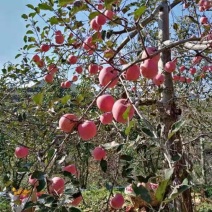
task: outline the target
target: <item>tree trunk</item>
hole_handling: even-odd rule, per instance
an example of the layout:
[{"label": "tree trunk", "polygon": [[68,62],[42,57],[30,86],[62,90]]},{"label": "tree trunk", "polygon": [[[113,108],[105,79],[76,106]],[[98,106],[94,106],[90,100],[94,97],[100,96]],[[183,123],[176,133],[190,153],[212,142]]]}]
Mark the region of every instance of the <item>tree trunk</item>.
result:
[{"label": "tree trunk", "polygon": [[[172,125],[178,120],[180,110],[176,106],[174,96],[175,95],[172,77],[171,73],[165,73],[165,78],[163,90],[162,94],[162,98],[158,104],[158,108],[160,115],[160,120],[163,127],[163,136],[166,141],[166,146],[165,144],[166,152],[166,157],[169,163],[169,168],[174,168],[173,179],[175,185],[181,184],[184,179],[187,178],[188,174],[186,168],[186,163],[183,151],[182,141],[179,133],[177,133],[168,140],[168,135]],[[160,47],[164,41],[169,40],[169,8],[167,0],[162,0],[159,15],[159,19],[158,23],[159,27],[159,31]],[[176,211],[184,212],[191,212],[193,211],[192,207],[192,203],[191,194],[190,190],[186,190],[182,195],[181,198],[175,200],[175,207]],[[171,60],[171,54],[170,50],[166,50],[161,53],[161,58],[159,62],[159,69],[160,73],[162,72],[164,67],[165,63]],[[181,159],[173,163],[173,158],[179,157],[177,156],[181,156]]]}]

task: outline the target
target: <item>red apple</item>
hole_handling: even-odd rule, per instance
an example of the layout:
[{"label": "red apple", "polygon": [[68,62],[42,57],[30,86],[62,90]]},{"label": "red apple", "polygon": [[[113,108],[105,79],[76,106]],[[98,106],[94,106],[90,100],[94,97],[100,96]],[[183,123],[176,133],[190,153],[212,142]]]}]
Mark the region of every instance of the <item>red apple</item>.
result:
[{"label": "red apple", "polygon": [[107,20],[105,15],[101,14],[99,14],[99,15],[95,17],[96,21],[97,24],[101,26],[105,24]]},{"label": "red apple", "polygon": [[116,86],[118,82],[119,78],[118,77],[118,71],[114,69],[115,68],[108,66],[110,67],[105,67],[100,71],[99,76],[99,81],[101,86],[106,86],[112,79],[113,81],[108,87],[108,88],[112,88]]},{"label": "red apple", "polygon": [[76,64],[77,60],[78,60],[77,56],[71,55],[69,55],[67,59],[68,63],[71,64]]},{"label": "red apple", "polygon": [[189,70],[192,75],[196,73],[196,68],[193,67],[189,69]]},{"label": "red apple", "polygon": [[203,25],[208,23],[208,18],[206,16],[202,16],[200,19],[200,23],[203,24]]},{"label": "red apple", "polygon": [[[125,75],[125,79],[131,81],[135,81],[139,79],[140,75],[140,69],[138,65],[135,64],[133,65],[126,70]],[[127,65],[123,65],[123,70],[126,66]]]},{"label": "red apple", "polygon": [[82,66],[77,66],[79,67],[76,67],[75,71],[79,74],[80,74],[84,71],[83,70]]},{"label": "red apple", "polygon": [[58,44],[63,44],[64,42],[64,37],[61,33],[61,35],[56,35],[55,38],[55,42]]},{"label": "red apple", "polygon": [[[120,99],[116,101],[113,106],[112,111],[113,116],[116,121],[121,123],[125,123],[129,120],[127,119],[131,120],[133,116],[135,111],[133,107],[130,102],[129,103],[127,99]],[[123,117],[126,115],[128,117]]]},{"label": "red apple", "polygon": [[18,158],[23,158],[27,157],[29,153],[29,149],[27,147],[19,146],[21,147],[16,147],[15,152],[15,156]]},{"label": "red apple", "polygon": [[52,74],[48,74],[44,76],[44,80],[48,83],[52,83],[54,79],[54,76]]},{"label": "red apple", "polygon": [[65,89],[66,88],[70,88],[71,86],[71,81],[68,80],[64,82]]},{"label": "red apple", "polygon": [[90,25],[91,28],[96,31],[100,31],[101,30],[101,26],[97,23],[95,18],[91,20]]},{"label": "red apple", "polygon": [[77,122],[78,119],[76,115],[72,114],[68,114],[70,113],[64,115],[60,118],[59,123],[59,128],[63,131],[67,133],[71,132]]},{"label": "red apple", "polygon": [[180,67],[180,72],[183,72],[186,68],[184,65]]},{"label": "red apple", "polygon": [[63,171],[65,171],[69,172],[73,175],[77,175],[77,170],[75,165],[73,164],[66,166],[63,168]]},{"label": "red apple", "polygon": [[115,101],[114,97],[108,94],[102,94],[104,95],[99,96],[96,101],[97,107],[103,112],[111,112]]},{"label": "red apple", "polygon": [[73,199],[70,203],[72,206],[78,206],[83,199],[81,195]]},{"label": "red apple", "polygon": [[140,69],[141,73],[143,76],[144,77],[150,79],[152,79],[157,75],[158,71],[158,62],[155,62],[157,61],[152,59],[148,59],[144,61],[145,62],[141,64]]},{"label": "red apple", "polygon": [[113,11],[109,10],[106,10],[104,13],[104,14],[109,20],[113,19],[114,14]]},{"label": "red apple", "polygon": [[75,82],[78,80],[78,76],[74,75],[72,78],[72,81]]},{"label": "red apple", "polygon": [[163,83],[165,79],[164,75],[159,73],[159,74],[156,75],[153,79],[153,83],[158,86],[162,84]]},{"label": "red apple", "polygon": [[92,152],[92,156],[93,156],[95,160],[100,161],[106,157],[106,151],[101,147],[96,147]]},{"label": "red apple", "polygon": [[63,193],[64,191],[65,186],[65,182],[63,178],[57,177],[55,177],[51,179],[51,184],[49,189],[51,193],[53,193],[59,195]]},{"label": "red apple", "polygon": [[176,67],[176,61],[174,60],[170,61],[169,61],[165,64],[164,68],[166,72],[171,73],[175,71]]},{"label": "red apple", "polygon": [[174,75],[173,78],[174,81],[180,81],[180,76],[178,75]]},{"label": "red apple", "polygon": [[58,70],[57,66],[54,64],[50,64],[47,68],[49,74],[54,75]]},{"label": "red apple", "polygon": [[36,63],[40,61],[40,59],[39,54],[38,56],[37,54],[33,56],[32,60]]},{"label": "red apple", "polygon": [[42,60],[41,60],[36,63],[39,68],[43,68],[45,65],[44,61]]},{"label": "red apple", "polygon": [[113,209],[121,209],[123,206],[125,201],[123,195],[118,193],[119,194],[117,194],[110,200],[110,204]]},{"label": "red apple", "polygon": [[33,186],[38,186],[39,185],[39,181],[35,178],[31,178],[31,174],[28,180],[28,183]]},{"label": "red apple", "polygon": [[88,68],[89,73],[92,75],[94,75],[98,73],[99,69],[97,64],[90,64]]},{"label": "red apple", "polygon": [[100,116],[100,122],[104,125],[106,125],[112,123],[113,119],[113,114],[111,112],[107,112],[101,115]]},{"label": "red apple", "polygon": [[78,131],[79,135],[82,139],[82,140],[86,141],[92,139],[94,136],[95,138],[95,136],[97,132],[97,128],[94,122],[92,121],[87,120],[82,123],[78,125]]},{"label": "red apple", "polygon": [[50,47],[50,45],[46,44],[42,44],[40,47],[40,48],[42,52],[45,52],[49,51]]},{"label": "red apple", "polygon": [[[145,49],[142,53],[141,59],[144,59],[146,58],[151,59],[147,57],[149,56],[147,55],[151,56],[153,54],[159,50],[155,47],[146,47],[146,52]],[[157,55],[151,58],[153,61],[158,62],[160,58],[160,54],[157,54]],[[148,53],[148,55],[146,54]]]}]

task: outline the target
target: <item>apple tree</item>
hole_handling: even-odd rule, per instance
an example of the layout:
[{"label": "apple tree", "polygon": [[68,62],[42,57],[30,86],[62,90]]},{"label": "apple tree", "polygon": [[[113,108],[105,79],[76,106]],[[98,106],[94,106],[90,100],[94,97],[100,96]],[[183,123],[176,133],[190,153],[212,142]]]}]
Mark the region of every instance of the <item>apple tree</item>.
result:
[{"label": "apple tree", "polygon": [[[20,201],[19,205],[26,211],[33,207],[34,210],[61,211],[77,211],[89,209],[93,210],[92,197],[86,194],[86,190],[107,188],[106,195],[99,199],[95,210],[100,211],[126,210],[133,211],[139,208],[151,211],[172,211],[174,207],[178,211],[194,211],[191,194],[193,182],[193,159],[191,145],[200,138],[206,140],[211,137],[210,118],[202,121],[200,113],[190,113],[189,108],[194,111],[198,108],[198,104],[210,105],[212,57],[211,13],[212,4],[209,0],[139,1],[127,0],[41,0],[37,3],[25,5],[30,9],[29,14],[23,14],[22,18],[26,21],[26,34],[24,38],[25,44],[16,58],[23,58],[20,64],[7,64],[3,70],[4,76],[2,83],[11,99],[1,104],[8,116],[4,120],[7,130],[1,129],[2,133],[10,142],[4,147],[10,150],[7,156],[13,173],[6,167],[8,173],[5,177],[8,187],[14,187]],[[28,188],[26,198],[20,198],[22,193],[17,190],[23,187]],[[29,83],[38,83],[29,88],[22,86]],[[197,119],[201,121],[194,126]],[[125,192],[118,190],[121,186]]]}]

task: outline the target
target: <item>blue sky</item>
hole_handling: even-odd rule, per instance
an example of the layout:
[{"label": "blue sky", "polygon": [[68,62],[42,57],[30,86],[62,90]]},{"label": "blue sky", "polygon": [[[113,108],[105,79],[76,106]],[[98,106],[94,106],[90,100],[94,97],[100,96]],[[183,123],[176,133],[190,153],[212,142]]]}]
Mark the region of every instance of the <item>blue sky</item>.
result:
[{"label": "blue sky", "polygon": [[24,44],[23,39],[26,29],[25,31],[25,23],[24,19],[21,18],[21,14],[28,13],[28,9],[25,5],[31,2],[31,0],[1,0],[0,7],[0,27],[1,31],[0,36],[0,69],[4,63],[8,61],[12,61],[11,62],[15,61],[15,56],[18,52],[18,51],[23,45]]}]

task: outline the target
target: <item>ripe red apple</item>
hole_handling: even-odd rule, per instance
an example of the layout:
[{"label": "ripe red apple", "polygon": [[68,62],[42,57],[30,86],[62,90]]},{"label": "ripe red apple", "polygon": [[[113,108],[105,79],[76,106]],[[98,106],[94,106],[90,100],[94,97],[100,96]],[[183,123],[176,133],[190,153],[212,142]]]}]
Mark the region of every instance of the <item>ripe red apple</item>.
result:
[{"label": "ripe red apple", "polygon": [[198,63],[201,63],[199,62],[203,59],[202,58],[201,56],[195,56],[192,61],[193,66],[194,65]]},{"label": "ripe red apple", "polygon": [[180,72],[183,72],[186,68],[183,64],[180,68]]},{"label": "ripe red apple", "polygon": [[91,20],[90,25],[91,28],[96,31],[100,31],[101,30],[101,26],[97,23],[95,18]]},{"label": "ripe red apple", "polygon": [[76,63],[78,59],[78,57],[73,55],[69,55],[67,59],[67,62],[70,64],[76,64]]},{"label": "ripe red apple", "polygon": [[104,14],[109,20],[113,19],[114,14],[113,11],[109,10],[106,10],[104,13]]},{"label": "ripe red apple", "polygon": [[66,88],[70,88],[71,86],[71,81],[68,80],[64,82],[65,89]]},{"label": "ripe red apple", "polygon": [[74,75],[72,78],[72,81],[75,82],[78,80],[78,76]]},{"label": "ripe red apple", "polygon": [[44,61],[42,60],[41,60],[36,63],[39,68],[43,68],[45,65]]},{"label": "ripe red apple", "polygon": [[158,73],[153,79],[153,83],[158,86],[162,84],[164,82],[165,78],[163,74]]},{"label": "ripe red apple", "polygon": [[186,82],[186,77],[182,76],[181,75],[179,81],[182,82]]},{"label": "ripe red apple", "polygon": [[155,62],[157,61],[152,59],[148,59],[143,62],[145,63],[141,63],[140,68],[141,73],[143,76],[144,77],[150,79],[152,79],[157,75],[158,71],[158,62]]},{"label": "ripe red apple", "polygon": [[189,69],[189,70],[192,75],[196,73],[196,68],[193,67]]},{"label": "ripe red apple", "polygon": [[40,49],[42,52],[46,52],[49,51],[50,47],[50,45],[46,44],[42,44],[40,47]]},{"label": "ripe red apple", "polygon": [[97,24],[101,26],[105,24],[107,20],[105,15],[101,14],[99,14],[99,15],[95,17],[96,21]]},{"label": "ripe red apple", "polygon": [[[130,102],[129,103],[127,99],[120,99],[116,101],[113,106],[112,111],[113,116],[116,121],[121,123],[125,123],[129,120],[127,119],[131,120],[133,116],[135,111],[133,107]],[[124,116],[126,112],[127,118],[124,117]]]},{"label": "ripe red apple", "polygon": [[69,172],[73,175],[77,175],[77,170],[75,165],[73,164],[66,166],[63,168],[63,171],[65,171]]},{"label": "ripe red apple", "polygon": [[29,153],[29,149],[27,147],[19,146],[21,147],[16,147],[15,152],[15,156],[18,158],[23,158],[27,157]]},{"label": "ripe red apple", "polygon": [[101,147],[96,147],[92,152],[92,156],[93,156],[95,160],[100,161],[103,159],[105,159],[106,155],[106,151]]},{"label": "ripe red apple", "polygon": [[88,68],[89,73],[92,75],[94,75],[98,73],[99,69],[97,64],[90,64]]},{"label": "ripe red apple", "polygon": [[49,74],[54,75],[58,70],[57,66],[54,64],[50,64],[47,68]]},{"label": "ripe red apple", "polygon": [[104,125],[106,125],[112,123],[113,119],[113,114],[111,112],[107,112],[101,115],[100,116],[100,122]]},{"label": "ripe red apple", "polygon": [[176,67],[176,61],[174,60],[170,61],[169,61],[165,64],[164,68],[166,72],[171,73],[175,71]]},{"label": "ripe red apple", "polygon": [[[135,64],[133,65],[126,70],[125,75],[125,79],[131,81],[135,81],[139,79],[140,75],[140,69],[138,65]],[[123,70],[126,66],[128,65],[123,65]]]},{"label": "ripe red apple", "polygon": [[97,6],[98,10],[103,10],[104,8],[105,7],[101,4],[98,4]]},{"label": "ripe red apple", "polygon": [[61,86],[60,84],[61,88],[66,88],[65,83],[66,82],[61,82]]},{"label": "ripe red apple", "polygon": [[52,183],[51,184],[49,189],[51,193],[54,193],[58,195],[62,194],[64,190],[65,186],[65,182],[63,178],[57,177],[53,177],[51,180]]},{"label": "ripe red apple", "polygon": [[63,44],[64,42],[64,37],[61,33],[60,35],[56,35],[55,38],[55,42],[58,44]]},{"label": "ripe red apple", "polygon": [[40,59],[39,54],[38,56],[37,54],[33,56],[32,60],[36,63],[40,61]]},{"label": "ripe red apple", "polygon": [[115,101],[114,97],[108,94],[102,94],[104,95],[99,96],[96,101],[97,107],[103,112],[111,112]]},{"label": "ripe red apple", "polygon": [[200,19],[200,23],[203,24],[203,25],[208,23],[208,18],[206,16],[202,16]]},{"label": "ripe red apple", "polygon": [[180,80],[180,76],[178,75],[174,75],[173,78],[174,81],[179,81]]},{"label": "ripe red apple", "polygon": [[31,178],[31,176],[30,174],[28,181],[29,184],[33,186],[38,186],[39,185],[39,181],[35,178]]},{"label": "ripe red apple", "polygon": [[123,195],[118,193],[110,200],[110,204],[113,209],[121,209],[124,204],[125,201]]},{"label": "ripe red apple", "polygon": [[81,195],[73,199],[70,203],[72,206],[78,206],[83,199]]},{"label": "ripe red apple", "polygon": [[96,48],[96,45],[93,43],[92,38],[90,35],[89,37],[85,39],[82,46],[85,50],[90,51],[88,50],[92,50]]},{"label": "ripe red apple", "polygon": [[76,115],[72,114],[68,114],[70,113],[64,115],[60,118],[59,123],[59,128],[63,131],[67,133],[71,132],[77,122],[78,119]]},{"label": "ripe red apple", "polygon": [[52,74],[48,74],[44,76],[44,80],[48,83],[52,83],[54,79],[54,76]]},{"label": "ripe red apple", "polygon": [[192,79],[190,78],[186,78],[186,83],[188,83],[188,84],[192,82]]},{"label": "ripe red apple", "polygon": [[60,30],[56,30],[58,31],[55,31],[55,35],[62,35],[62,32]]},{"label": "ripe red apple", "polygon": [[87,120],[82,123],[78,125],[78,131],[79,135],[82,139],[83,140],[87,141],[88,140],[92,139],[96,134],[97,132],[97,128],[94,122],[92,121]]},{"label": "ripe red apple", "polygon": [[118,77],[118,71],[114,69],[115,68],[108,66],[110,67],[105,67],[100,71],[99,76],[99,81],[101,86],[106,86],[112,79],[113,81],[108,87],[108,88],[112,88],[116,86],[118,82],[119,78]]},{"label": "ripe red apple", "polygon": [[[141,59],[144,59],[148,57],[149,54],[149,56],[150,56],[159,50],[155,47],[146,47],[146,52],[145,49],[142,53]],[[150,59],[154,60],[152,61],[158,62],[160,58],[160,54],[158,54]],[[147,52],[148,54],[147,56]]]},{"label": "ripe red apple", "polygon": [[83,70],[82,66],[77,66],[79,67],[76,67],[75,71],[79,74],[80,74],[84,71]]}]

